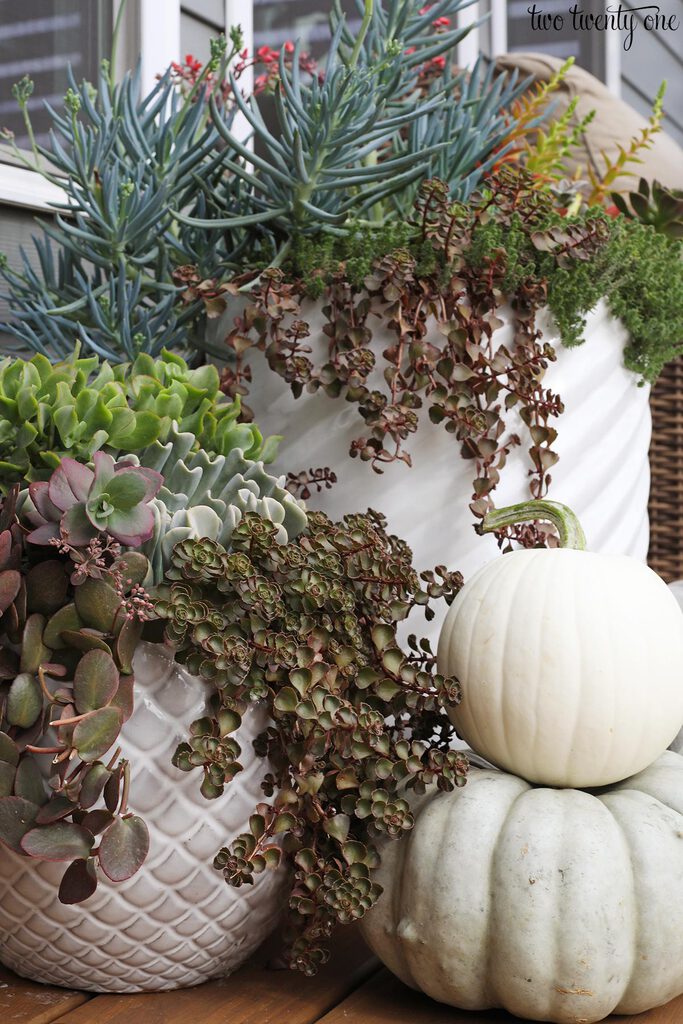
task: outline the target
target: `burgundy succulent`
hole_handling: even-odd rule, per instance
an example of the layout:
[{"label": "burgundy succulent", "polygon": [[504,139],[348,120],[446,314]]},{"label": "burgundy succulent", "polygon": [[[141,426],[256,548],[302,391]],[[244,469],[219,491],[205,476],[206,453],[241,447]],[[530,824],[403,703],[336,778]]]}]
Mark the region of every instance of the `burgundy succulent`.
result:
[{"label": "burgundy succulent", "polygon": [[73,545],[84,545],[103,531],[125,546],[138,546],[150,538],[154,529],[154,512],[149,502],[155,497],[163,483],[163,476],[154,470],[132,465],[124,460],[117,462],[106,452],[96,452],[94,456],[94,470],[66,456],[48,481],[33,482],[29,487],[30,505],[25,510],[26,517],[34,528],[27,538],[33,544],[46,544],[62,539]]}]

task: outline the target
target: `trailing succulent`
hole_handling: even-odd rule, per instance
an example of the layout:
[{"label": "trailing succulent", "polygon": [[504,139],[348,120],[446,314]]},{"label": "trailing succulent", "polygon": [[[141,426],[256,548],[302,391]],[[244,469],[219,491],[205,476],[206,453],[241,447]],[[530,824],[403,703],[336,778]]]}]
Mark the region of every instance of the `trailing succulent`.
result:
[{"label": "trailing succulent", "polygon": [[[243,307],[226,339],[235,356],[223,375],[223,386],[230,395],[248,392],[249,362],[258,347],[296,396],[319,389],[358,406],[360,436],[351,444],[350,455],[369,462],[376,471],[397,458],[410,465],[409,442],[424,415],[444,425],[473,467],[472,509],[477,517],[484,516],[511,449],[521,443],[518,434],[506,432],[506,412],[514,407],[530,430],[530,490],[537,499],[546,493],[557,456],[553,449],[563,402],[543,385],[544,372],[556,353],[543,339],[540,311],[548,306],[567,345],[580,344],[585,316],[605,294],[613,312],[622,318],[632,335],[625,361],[647,380],[654,380],[664,361],[680,352],[683,344],[683,276],[676,243],[644,225],[592,209],[568,219],[555,191],[539,187],[533,177],[519,168],[503,165],[465,204],[453,200],[444,181],[423,182],[412,218],[394,234],[392,250],[386,230],[351,239],[329,239],[316,245],[304,240],[282,268],[244,274],[225,289],[245,292]],[[495,334],[504,306],[514,332],[509,344],[499,344]],[[319,342],[306,322],[311,299],[325,322]],[[395,336],[394,343],[379,349],[373,338],[375,322]],[[538,532],[524,530],[527,541],[538,542]],[[379,322],[372,310],[383,310]]]},{"label": "trailing succulent", "polygon": [[54,543],[44,536],[30,538],[15,515],[16,485],[2,503],[0,526],[0,840],[17,853],[68,864],[59,889],[60,901],[73,904],[88,898],[97,888],[97,865],[112,881],[122,881],[136,872],[144,861],[150,841],[144,821],[128,809],[130,767],[114,747],[122,726],[133,711],[133,655],[145,621],[154,611],[141,582],[147,572],[147,559],[138,552],[125,552],[109,533],[97,532],[85,543],[71,535],[67,523]]},{"label": "trailing succulent", "polygon": [[190,369],[180,356],[165,351],[156,361],[143,353],[131,364],[110,365],[96,356],[81,357],[77,348],[66,359],[53,365],[42,353],[27,361],[8,357],[0,362],[0,488],[4,490],[14,481],[47,479],[64,455],[85,462],[101,449],[115,457],[121,453],[141,452],[157,441],[166,443],[176,422],[180,430],[194,435],[193,448],[226,455],[238,447],[247,459],[270,460],[274,457],[278,438],[264,440],[256,425],[239,422],[240,404],[221,395],[218,371],[212,365]]},{"label": "trailing succulent", "polygon": [[423,606],[431,618],[430,602],[437,598],[453,599],[463,580],[441,567],[417,577],[406,543],[387,533],[384,519],[373,511],[334,522],[321,513],[309,513],[306,527],[286,544],[279,543],[277,525],[249,511],[233,531],[228,546],[205,538],[180,541],[173,550],[167,582],[157,591],[156,612],[166,622],[166,637],[188,669],[207,681],[213,693],[207,715],[191,724],[189,739],[179,745],[173,762],[181,769],[201,773],[201,791],[209,800],[220,796],[240,770],[240,747],[234,735],[246,710],[254,701],[265,701],[273,722],[254,744],[270,766],[263,785],[265,798],[250,819],[250,829],[217,853],[215,864],[231,885],[251,884],[258,872],[278,866],[285,854],[294,867],[290,897],[290,963],[311,974],[325,957],[324,943],[334,925],[360,918],[382,892],[371,875],[379,860],[375,843],[382,834],[398,838],[413,826],[402,785],[422,791],[430,781],[447,790],[464,783],[467,763],[462,754],[450,749],[452,732],[440,709],[461,699],[457,682],[437,675],[429,645],[411,640],[407,655],[398,648],[396,627],[415,606]]}]

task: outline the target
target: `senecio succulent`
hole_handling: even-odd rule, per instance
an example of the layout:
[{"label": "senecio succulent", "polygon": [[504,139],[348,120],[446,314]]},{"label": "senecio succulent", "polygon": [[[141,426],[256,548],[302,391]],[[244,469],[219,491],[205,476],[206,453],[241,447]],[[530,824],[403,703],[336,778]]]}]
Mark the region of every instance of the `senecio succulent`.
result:
[{"label": "senecio succulent", "polygon": [[201,772],[201,794],[210,799],[219,797],[241,770],[239,745],[233,735],[251,701],[266,700],[273,722],[254,745],[273,767],[263,786],[271,802],[257,806],[248,831],[217,853],[215,864],[231,885],[251,884],[255,874],[279,864],[284,851],[294,859],[294,873],[289,901],[292,923],[291,965],[312,974],[326,955],[321,942],[335,924],[355,920],[374,904],[382,891],[371,875],[379,860],[375,844],[380,835],[398,838],[413,826],[409,808],[399,790],[403,785],[421,792],[430,781],[447,790],[464,782],[467,763],[461,754],[450,749],[451,731],[439,709],[460,699],[458,683],[435,674],[430,648],[411,639],[411,652],[405,655],[397,645],[396,625],[419,605],[431,616],[430,600],[454,597],[462,578],[442,568],[417,576],[406,544],[387,534],[385,520],[373,511],[334,522],[322,513],[308,513],[306,526],[293,541],[279,544],[277,524],[248,511],[231,533],[229,547],[207,538],[185,539],[174,546],[165,584],[157,590],[156,609],[181,662],[213,688],[210,713],[193,723],[173,762],[182,770]]},{"label": "senecio succulent", "polygon": [[77,348],[70,357],[54,365],[41,353],[26,361],[9,357],[0,362],[0,488],[6,492],[12,482],[47,480],[64,455],[81,462],[89,462],[97,451],[104,450],[114,457],[143,450],[157,441],[165,443],[175,422],[180,430],[192,434],[195,449],[225,455],[238,448],[246,457],[268,461],[275,455],[277,438],[265,442],[256,425],[239,422],[240,403],[221,395],[219,373],[213,365],[190,369],[178,355],[165,352],[156,360],[142,353],[134,362],[112,366],[95,356],[81,359]]}]

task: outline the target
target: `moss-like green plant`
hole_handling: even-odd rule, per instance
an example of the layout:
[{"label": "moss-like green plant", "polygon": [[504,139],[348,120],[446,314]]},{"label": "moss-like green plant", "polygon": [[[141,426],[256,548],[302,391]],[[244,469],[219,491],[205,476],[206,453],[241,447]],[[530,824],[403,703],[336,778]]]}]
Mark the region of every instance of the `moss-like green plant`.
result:
[{"label": "moss-like green plant", "polygon": [[47,480],[64,455],[87,463],[98,449],[115,456],[141,451],[157,440],[167,441],[174,422],[195,437],[196,448],[224,456],[238,448],[247,458],[269,461],[274,457],[278,439],[264,440],[257,426],[239,422],[240,402],[226,398],[221,392],[219,375],[215,366],[202,366],[192,370],[180,356],[165,351],[158,360],[142,353],[132,364],[109,365],[95,356],[81,358],[77,347],[71,357],[54,365],[40,353],[27,361],[10,357],[0,362],[0,486],[4,491],[13,481]]}]

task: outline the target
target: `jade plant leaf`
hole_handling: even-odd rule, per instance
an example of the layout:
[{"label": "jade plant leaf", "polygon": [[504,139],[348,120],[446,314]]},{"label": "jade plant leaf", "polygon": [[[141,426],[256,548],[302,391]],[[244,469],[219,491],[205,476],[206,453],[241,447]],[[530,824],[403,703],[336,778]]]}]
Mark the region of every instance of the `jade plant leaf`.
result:
[{"label": "jade plant leaf", "polygon": [[0,797],[7,797],[12,795],[14,787],[14,781],[17,767],[5,761],[0,761]]},{"label": "jade plant leaf", "polygon": [[26,833],[23,837],[20,844],[23,851],[33,857],[44,860],[53,861],[71,860],[75,858],[88,858],[95,841],[93,835],[81,826],[65,821],[59,821],[48,825],[35,827]]},{"label": "jade plant leaf", "polygon": [[0,797],[0,840],[16,853],[22,853],[21,840],[33,826],[39,807],[24,798],[16,796]]},{"label": "jade plant leaf", "polygon": [[22,642],[20,668],[21,672],[36,673],[41,663],[48,660],[50,652],[43,642],[43,636],[46,620],[44,616],[36,613],[29,616],[24,627]]},{"label": "jade plant leaf", "polygon": [[62,634],[66,631],[77,631],[82,625],[82,621],[73,602],[65,605],[53,614],[48,621],[43,634],[43,642],[54,650],[68,646]]},{"label": "jade plant leaf", "polygon": [[73,745],[77,749],[79,757],[86,762],[95,761],[109,750],[116,740],[122,725],[122,715],[120,709],[113,707],[105,707],[91,712],[76,725],[73,731]]},{"label": "jade plant leaf", "polygon": [[113,659],[111,655],[102,650],[94,649],[84,654],[79,663],[74,676],[74,696],[76,708],[80,714],[104,708],[110,703],[117,690],[119,682],[119,674]]},{"label": "jade plant leaf", "polygon": [[31,612],[37,612],[47,616],[51,616],[62,608],[66,601],[68,585],[68,577],[63,562],[51,559],[40,563],[29,570],[26,576],[27,602],[28,607]]},{"label": "jade plant leaf", "polygon": [[97,879],[95,863],[95,858],[80,858],[73,861],[66,870],[61,881],[58,896],[60,902],[66,905],[70,905],[82,903],[96,891],[97,885]]},{"label": "jade plant leaf", "polygon": [[41,807],[36,816],[36,824],[43,825],[55,822],[67,817],[77,809],[78,805],[63,794],[56,794],[48,802]]},{"label": "jade plant leaf", "polygon": [[133,875],[143,864],[149,849],[149,834],[144,821],[138,816],[133,815],[123,818],[117,818],[102,836],[99,849],[100,864],[107,877],[116,882],[125,880]]},{"label": "jade plant leaf", "polygon": [[5,612],[15,599],[19,591],[21,583],[21,574],[15,570],[8,569],[0,572],[0,614]]},{"label": "jade plant leaf", "polygon": [[80,805],[84,808],[90,808],[98,801],[103,791],[106,784],[111,777],[111,771],[103,764],[98,762],[91,765],[84,777],[81,787],[80,794]]},{"label": "jade plant leaf", "polygon": [[0,760],[4,761],[16,766],[18,764],[20,753],[18,748],[14,741],[5,732],[0,732]]},{"label": "jade plant leaf", "polygon": [[43,778],[39,765],[33,758],[25,754],[21,759],[17,767],[14,788],[15,795],[23,798],[36,805],[42,805],[45,801],[47,796]]},{"label": "jade plant leaf", "polygon": [[105,633],[113,632],[117,634],[125,619],[125,614],[122,610],[120,597],[112,586],[101,580],[89,579],[75,589],[75,605],[78,613],[87,626]]},{"label": "jade plant leaf", "polygon": [[10,686],[7,702],[6,716],[9,723],[20,728],[28,728],[36,722],[43,708],[43,697],[40,685],[37,680],[32,674],[23,672],[16,677]]}]

